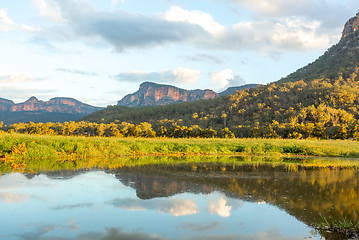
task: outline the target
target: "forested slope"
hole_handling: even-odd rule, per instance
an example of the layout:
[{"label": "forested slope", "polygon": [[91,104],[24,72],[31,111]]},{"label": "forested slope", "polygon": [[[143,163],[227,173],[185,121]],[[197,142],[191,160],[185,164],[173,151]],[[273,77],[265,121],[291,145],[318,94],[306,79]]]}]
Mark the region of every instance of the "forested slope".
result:
[{"label": "forested slope", "polygon": [[339,74],[337,73],[342,73],[344,77],[348,77],[349,74],[354,71],[356,66],[359,66],[359,31],[356,31],[343,38],[337,43],[330,48],[321,56],[315,61],[279,80],[278,83],[290,82],[302,80],[308,82],[322,77],[329,78],[334,78]]},{"label": "forested slope", "polygon": [[180,127],[193,129],[200,128],[211,128],[219,132],[227,126],[237,137],[300,138],[338,138],[342,139],[351,138],[358,138],[358,126],[359,113],[358,109],[359,89],[359,68],[356,67],[352,73],[344,75],[340,72],[335,78],[320,78],[307,83],[303,81],[276,83],[247,90],[238,91],[233,94],[214,99],[176,104],[166,106],[148,107],[138,109],[118,106],[110,106],[100,111],[94,112],[81,120],[100,123],[113,123],[118,124],[124,122],[136,124],[143,122],[149,122],[160,135],[161,126],[167,129]]}]

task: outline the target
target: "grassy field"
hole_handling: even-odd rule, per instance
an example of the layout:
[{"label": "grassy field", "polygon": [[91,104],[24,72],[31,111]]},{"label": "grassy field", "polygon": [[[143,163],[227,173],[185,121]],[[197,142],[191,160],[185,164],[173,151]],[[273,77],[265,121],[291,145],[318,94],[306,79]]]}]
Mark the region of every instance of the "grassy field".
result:
[{"label": "grassy field", "polygon": [[2,134],[0,137],[0,159],[30,159],[55,158],[108,157],[142,155],[249,155],[284,156],[317,156],[346,157],[359,158],[359,142],[355,141],[321,140],[256,139],[163,139],[157,138],[153,139],[129,138],[103,138],[97,137],[93,138],[77,137],[51,136],[16,134]]}]

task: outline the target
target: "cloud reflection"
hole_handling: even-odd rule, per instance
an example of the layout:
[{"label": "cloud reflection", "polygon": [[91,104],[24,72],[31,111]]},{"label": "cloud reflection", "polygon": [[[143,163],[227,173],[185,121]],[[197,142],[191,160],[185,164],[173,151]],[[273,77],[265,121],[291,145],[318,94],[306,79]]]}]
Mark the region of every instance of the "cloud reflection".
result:
[{"label": "cloud reflection", "polygon": [[24,194],[19,194],[8,192],[1,192],[0,195],[0,201],[2,201],[8,204],[12,204],[17,203],[17,204],[26,202],[28,200],[29,196]]},{"label": "cloud reflection", "polygon": [[49,208],[55,210],[71,209],[78,208],[87,207],[91,207],[95,204],[89,203],[84,203],[80,204],[66,205],[65,205],[54,207]]},{"label": "cloud reflection", "polygon": [[183,223],[180,225],[176,226],[177,229],[190,229],[193,231],[201,232],[206,231],[213,230],[218,227],[222,225],[223,224],[219,221],[212,221],[214,222],[205,223],[193,223],[195,222],[187,223]]},{"label": "cloud reflection", "polygon": [[168,213],[174,216],[180,216],[196,214],[199,212],[199,209],[195,202],[190,200],[176,199],[163,199],[141,200],[129,198],[125,198],[123,199],[115,199],[111,201],[107,202],[107,203],[119,208],[130,210],[156,210],[161,213]]},{"label": "cloud reflection", "polygon": [[217,204],[212,198],[209,202],[209,204],[207,208],[206,209],[208,213],[213,214],[217,214],[220,216],[224,217],[228,217],[230,216],[230,212],[232,208],[232,207],[228,205],[226,199],[223,198],[225,197],[219,197]]}]

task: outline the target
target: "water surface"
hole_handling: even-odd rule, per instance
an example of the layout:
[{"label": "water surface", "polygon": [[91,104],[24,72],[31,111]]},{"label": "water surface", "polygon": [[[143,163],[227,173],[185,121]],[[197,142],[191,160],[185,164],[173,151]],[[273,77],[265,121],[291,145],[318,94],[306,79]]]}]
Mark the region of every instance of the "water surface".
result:
[{"label": "water surface", "polygon": [[[158,165],[107,170],[66,170],[37,173],[15,173],[3,175],[0,180],[0,239],[160,239],[318,239],[325,239],[313,226],[320,221],[319,212],[332,219],[348,216],[355,221],[358,210],[359,170],[306,170],[290,169],[283,165],[263,163],[259,164],[224,164],[196,163],[192,164]],[[343,238],[326,232],[326,239],[342,239]]]}]

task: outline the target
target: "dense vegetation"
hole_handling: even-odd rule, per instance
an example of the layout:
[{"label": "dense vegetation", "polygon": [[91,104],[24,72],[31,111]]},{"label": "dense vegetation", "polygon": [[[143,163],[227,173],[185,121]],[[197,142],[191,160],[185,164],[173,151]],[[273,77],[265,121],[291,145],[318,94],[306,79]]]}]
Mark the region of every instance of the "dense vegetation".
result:
[{"label": "dense vegetation", "polygon": [[183,103],[164,106],[148,107],[138,109],[116,106],[109,106],[102,110],[86,116],[82,120],[91,122],[115,124],[119,126],[124,122],[132,124],[150,123],[159,136],[176,137],[171,132],[177,131],[179,136],[189,136],[198,129],[212,129],[216,131],[218,136],[224,136],[223,128],[233,133],[237,137],[292,138],[347,139],[359,139],[359,112],[358,108],[359,102],[359,70],[357,66],[354,71],[348,74],[339,73],[336,78],[320,78],[307,83],[303,81],[289,82],[278,84],[274,83],[248,90],[237,91],[233,94],[214,99]]},{"label": "dense vegetation", "polygon": [[20,134],[3,134],[0,139],[0,159],[21,159],[71,159],[93,157],[113,157],[135,155],[135,156],[152,155],[234,155],[248,154],[267,155],[283,156],[292,155],[323,156],[354,157],[359,158],[359,150],[357,142],[352,141],[314,140],[309,140],[259,139],[161,139],[157,138],[153,139],[143,138],[98,138],[51,136],[47,136]]}]

